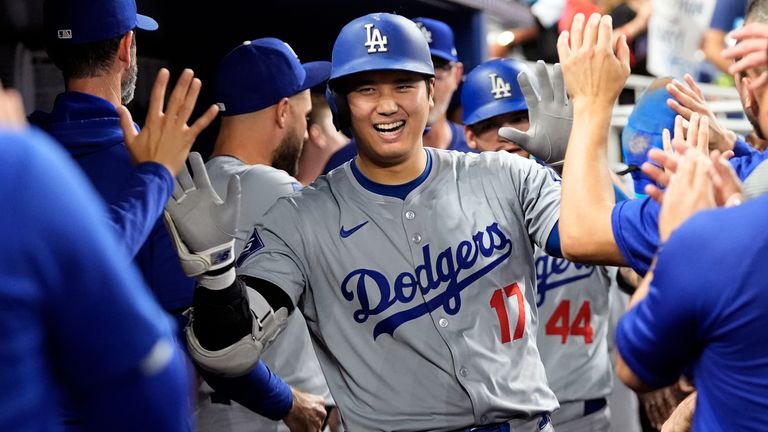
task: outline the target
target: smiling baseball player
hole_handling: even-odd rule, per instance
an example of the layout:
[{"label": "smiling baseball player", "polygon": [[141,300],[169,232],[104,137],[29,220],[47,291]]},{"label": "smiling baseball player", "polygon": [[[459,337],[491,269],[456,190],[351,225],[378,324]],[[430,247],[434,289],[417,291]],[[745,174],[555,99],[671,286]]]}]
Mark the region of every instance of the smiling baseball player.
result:
[{"label": "smiling baseball player", "polygon": [[243,373],[285,324],[287,315],[298,308],[304,314],[329,386],[348,430],[451,431],[552,430],[548,414],[559,406],[548,386],[536,343],[536,280],[534,244],[544,248],[558,220],[560,186],[545,167],[505,152],[468,154],[423,148],[422,137],[432,99],[434,72],[427,43],[416,25],[403,17],[381,13],[358,18],[343,28],[334,45],[330,86],[336,103],[338,127],[351,126],[358,146],[358,157],[298,193],[279,199],[257,227],[241,255],[237,279],[233,267],[231,235],[237,222],[237,179],[231,182],[225,204],[212,194],[203,167],[193,163],[195,184],[181,184],[167,208],[186,269],[199,275],[193,320],[187,334],[193,356],[202,366],[228,374]]}]

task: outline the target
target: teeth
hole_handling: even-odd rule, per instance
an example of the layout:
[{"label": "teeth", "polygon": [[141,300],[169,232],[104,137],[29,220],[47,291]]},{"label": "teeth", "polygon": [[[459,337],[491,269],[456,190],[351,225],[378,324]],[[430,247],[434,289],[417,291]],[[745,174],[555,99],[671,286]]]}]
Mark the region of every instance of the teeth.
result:
[{"label": "teeth", "polygon": [[384,132],[391,132],[398,129],[403,126],[405,122],[403,121],[396,121],[398,122],[386,123],[378,124],[374,125],[374,128],[379,131]]}]

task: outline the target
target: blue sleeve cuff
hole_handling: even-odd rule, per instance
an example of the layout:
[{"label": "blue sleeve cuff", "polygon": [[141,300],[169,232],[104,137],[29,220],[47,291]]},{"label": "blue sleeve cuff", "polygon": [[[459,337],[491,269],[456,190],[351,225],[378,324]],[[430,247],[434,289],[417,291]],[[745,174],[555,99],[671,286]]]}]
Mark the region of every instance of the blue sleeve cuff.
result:
[{"label": "blue sleeve cuff", "polygon": [[165,166],[155,162],[145,162],[137,165],[135,168],[135,172],[139,174],[148,174],[153,175],[159,178],[161,182],[165,184],[168,199],[172,195],[174,188],[174,177]]},{"label": "blue sleeve cuff", "polygon": [[563,258],[559,234],[559,221],[557,221],[553,227],[548,238],[546,243],[545,250],[549,256],[554,256],[559,258]]},{"label": "blue sleeve cuff", "polygon": [[198,368],[205,381],[216,391],[235,401],[256,413],[275,421],[283,419],[289,412],[292,406],[293,398],[290,386],[270,370],[263,362],[259,361],[257,365],[249,374],[237,377],[221,377]]},{"label": "blue sleeve cuff", "polygon": [[757,150],[750,146],[745,140],[742,136],[737,136],[736,142],[735,142],[733,151],[736,157],[747,156],[757,152]]}]

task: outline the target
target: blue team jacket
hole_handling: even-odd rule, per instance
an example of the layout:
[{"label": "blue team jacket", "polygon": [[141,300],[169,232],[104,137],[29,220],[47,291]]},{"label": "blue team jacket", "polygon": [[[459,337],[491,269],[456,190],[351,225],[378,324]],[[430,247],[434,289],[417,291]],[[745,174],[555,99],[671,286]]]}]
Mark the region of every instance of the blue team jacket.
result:
[{"label": "blue team jacket", "polygon": [[146,163],[135,166],[125,146],[117,112],[113,105],[102,98],[78,92],[64,92],[57,97],[51,113],[35,112],[30,117],[30,121],[46,131],[62,144],[80,166],[109,206],[112,221],[127,252],[132,255],[145,280],[164,309],[171,312],[191,305],[194,282],[183,273],[171,241],[160,216],[164,206],[173,191],[173,177],[163,166],[153,163]]},{"label": "blue team jacket", "polygon": [[[185,324],[180,313],[191,305],[195,282],[183,273],[174,247],[160,215],[173,190],[173,178],[163,166],[153,163],[133,164],[124,142],[118,114],[114,106],[106,100],[95,96],[77,92],[66,92],[57,96],[51,113],[37,111],[30,116],[30,121],[51,135],[62,144],[80,166],[108,205],[112,223],[128,254],[134,257],[134,261],[160,305],[179,320],[180,328]],[[289,387],[260,361],[252,373],[236,378],[222,378],[200,371],[212,387],[258,413],[275,420],[283,418],[292,407],[292,395]]]}]

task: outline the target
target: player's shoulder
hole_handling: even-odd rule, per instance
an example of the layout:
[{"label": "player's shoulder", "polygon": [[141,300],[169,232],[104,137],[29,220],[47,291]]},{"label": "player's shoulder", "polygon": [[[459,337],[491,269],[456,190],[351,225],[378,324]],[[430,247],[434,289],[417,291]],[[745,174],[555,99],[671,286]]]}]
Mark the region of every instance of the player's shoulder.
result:
[{"label": "player's shoulder", "polygon": [[[282,186],[301,185],[296,179],[283,170],[278,169],[267,165],[259,164],[250,165],[230,156],[217,156],[206,162],[206,168],[211,178],[225,177],[228,179],[231,175],[235,175],[239,176],[243,189],[253,187],[257,187],[261,189],[265,189]],[[291,192],[300,188],[298,187],[292,187]]]},{"label": "player's shoulder", "polygon": [[433,160],[438,166],[447,165],[460,170],[480,171],[482,173],[490,173],[495,174],[505,170],[521,170],[548,169],[530,159],[517,156],[508,152],[500,151],[493,152],[489,151],[478,153],[470,153],[452,150],[446,150],[427,148],[433,154]]}]

